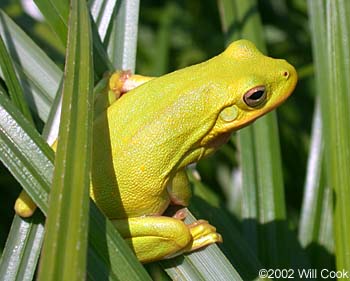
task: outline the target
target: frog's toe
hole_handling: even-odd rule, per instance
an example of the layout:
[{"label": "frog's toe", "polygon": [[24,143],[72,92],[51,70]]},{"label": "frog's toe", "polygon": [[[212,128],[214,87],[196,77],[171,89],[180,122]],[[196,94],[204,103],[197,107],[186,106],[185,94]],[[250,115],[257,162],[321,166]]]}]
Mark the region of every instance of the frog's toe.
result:
[{"label": "frog's toe", "polygon": [[15,209],[16,214],[22,217],[23,218],[31,217],[36,209],[37,206],[36,205],[29,195],[23,190],[20,194],[15,203],[14,209]]},{"label": "frog's toe", "polygon": [[112,75],[109,80],[109,87],[111,91],[115,94],[117,99],[123,94],[127,91],[124,89],[124,85],[126,81],[130,78],[132,74],[130,70],[125,70],[127,71],[117,71],[114,73]]},{"label": "frog's toe", "polygon": [[179,209],[173,216],[173,218],[181,220],[183,220],[187,217],[188,213],[186,208],[181,208],[183,209]]},{"label": "frog's toe", "polygon": [[190,251],[218,242],[223,242],[222,236],[220,234],[216,232],[216,228],[208,223],[207,221],[203,220],[198,220],[188,226],[190,231],[193,238],[192,246]]}]

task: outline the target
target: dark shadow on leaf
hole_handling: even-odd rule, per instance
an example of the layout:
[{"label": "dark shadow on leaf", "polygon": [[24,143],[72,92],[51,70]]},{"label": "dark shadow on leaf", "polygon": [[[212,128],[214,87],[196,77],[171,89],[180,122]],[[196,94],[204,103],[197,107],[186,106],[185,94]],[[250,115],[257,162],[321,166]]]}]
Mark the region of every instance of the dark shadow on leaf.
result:
[{"label": "dark shadow on leaf", "polygon": [[[311,244],[305,250],[298,241],[297,233],[289,228],[286,220],[273,221],[265,224],[261,224],[255,219],[246,219],[241,221],[236,217],[228,212],[223,205],[216,207],[210,204],[206,201],[198,196],[193,196],[190,208],[191,212],[199,219],[206,219],[217,228],[217,230],[223,237],[224,243],[219,246],[224,253],[244,280],[253,280],[258,278],[259,269],[263,268],[274,269],[279,268],[292,269],[297,279],[298,270],[319,269],[326,268],[330,270],[334,269],[334,256],[323,247],[315,243]],[[255,229],[256,233],[254,238],[254,233],[244,232],[244,229]]]}]

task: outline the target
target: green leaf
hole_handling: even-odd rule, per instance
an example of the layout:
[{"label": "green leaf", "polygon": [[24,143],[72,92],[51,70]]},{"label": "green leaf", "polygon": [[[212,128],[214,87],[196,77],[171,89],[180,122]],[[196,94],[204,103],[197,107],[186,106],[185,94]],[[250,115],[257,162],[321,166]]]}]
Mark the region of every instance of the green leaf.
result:
[{"label": "green leaf", "polygon": [[[62,72],[42,50],[2,11],[0,9],[0,33],[11,57],[21,84],[23,91],[26,96],[27,101],[32,110],[37,113],[42,120],[46,121],[48,116],[51,104],[58,89],[60,80],[62,76]],[[4,77],[2,72],[0,70],[0,75]]]},{"label": "green leaf", "polygon": [[[318,101],[315,109],[309,153],[306,182],[305,183],[303,200],[301,212],[298,236],[302,246],[306,248],[308,247],[312,247],[312,243],[316,243],[322,245],[331,252],[333,251],[332,211],[332,203],[331,190],[326,183],[325,174],[324,151],[320,105]],[[311,254],[318,259],[322,257],[322,252],[315,248],[315,252]],[[325,261],[318,263],[321,264],[325,264]]]},{"label": "green leaf", "polygon": [[108,54],[113,64],[116,69],[130,70],[134,72],[135,68],[138,25],[139,9],[139,0],[130,0],[128,1],[121,1],[117,11],[117,14],[113,22],[111,34],[107,41],[108,45]]},{"label": "green leaf", "polygon": [[[43,141],[33,126],[29,122],[7,98],[3,93],[0,93],[0,159],[17,180],[29,193],[31,197],[40,208],[46,213],[48,206],[48,198],[49,186],[52,179],[53,169],[53,159],[54,155],[52,151]],[[7,280],[16,280],[17,276],[21,280],[30,280],[36,269],[36,263],[38,258],[43,237],[43,230],[40,229],[40,223],[43,224],[43,217],[38,211],[32,219],[24,220],[16,216],[12,226],[0,264],[1,277],[3,277]]]},{"label": "green leaf", "polygon": [[100,37],[103,43],[105,39],[109,30],[110,30],[112,25],[114,21],[115,13],[119,5],[119,1],[115,0],[90,0],[89,2],[88,0],[90,11],[95,23],[98,28],[98,33]]},{"label": "green leaf", "polygon": [[[47,21],[51,27],[58,36],[64,46],[66,44],[67,36],[67,23],[69,7],[69,1],[39,0],[35,0],[36,5],[37,5]],[[94,68],[96,77],[102,77],[105,72],[113,68],[111,63],[108,58],[107,54],[101,42],[98,32],[98,30],[94,24],[92,24],[92,30],[94,53]]]},{"label": "green leaf", "polygon": [[58,280],[80,280],[85,278],[87,250],[88,222],[89,195],[92,137],[92,126],[93,122],[91,105],[93,104],[93,74],[91,46],[91,31],[88,11],[84,0],[73,0],[70,14],[66,63],[62,108],[59,138],[56,155],[55,170],[50,198],[50,207],[47,218],[45,239],[39,275],[39,280],[48,280],[53,276]]},{"label": "green leaf", "polygon": [[40,212],[36,212],[31,218],[24,220],[17,216],[14,218],[8,238],[0,262],[0,280],[25,280],[32,281],[36,268],[41,248],[41,246],[44,234],[44,215]]},{"label": "green leaf", "polygon": [[[350,74],[350,21],[348,15],[350,12],[350,1],[328,1],[321,3],[313,3],[308,6],[317,10],[309,14],[316,17],[313,20],[319,24],[319,28],[326,26],[326,35],[323,30],[322,36],[325,36],[325,45],[320,48],[319,38],[315,36],[322,31],[313,33],[313,48],[315,56],[316,67],[316,72],[319,76],[317,80],[319,84],[317,88],[320,89],[321,107],[323,126],[328,131],[324,136],[328,182],[334,191],[334,230],[336,261],[337,269],[341,270],[350,269],[350,206],[349,202],[350,194],[350,179],[349,175],[350,157],[350,114],[350,84],[349,80]],[[326,21],[325,25],[320,16],[325,15]],[[322,49],[326,46],[326,50]]]},{"label": "green leaf", "polygon": [[23,93],[18,79],[15,73],[14,67],[11,61],[11,59],[6,49],[6,47],[0,34],[0,67],[4,75],[4,79],[6,83],[11,98],[15,105],[17,106],[30,122],[33,122],[29,109],[25,101]]},{"label": "green leaf", "polygon": [[50,0],[48,1],[34,0],[35,3],[50,24],[53,30],[56,34],[60,40],[63,46],[65,46],[67,39],[68,18],[69,14],[69,5],[70,1],[68,0],[54,1]]},{"label": "green leaf", "polygon": [[53,173],[53,164],[54,154],[48,145],[43,141],[38,133],[32,125],[28,121],[23,119],[24,117],[2,92],[0,92],[0,159],[12,174],[45,214],[48,208],[48,200],[49,186],[51,182]]}]

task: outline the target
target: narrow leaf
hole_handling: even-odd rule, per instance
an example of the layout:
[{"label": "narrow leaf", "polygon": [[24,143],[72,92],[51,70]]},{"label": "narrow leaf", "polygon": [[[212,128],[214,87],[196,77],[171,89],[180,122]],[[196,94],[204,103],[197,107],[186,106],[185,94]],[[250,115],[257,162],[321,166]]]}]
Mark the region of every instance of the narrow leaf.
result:
[{"label": "narrow leaf", "polygon": [[107,37],[107,33],[111,28],[111,24],[114,20],[115,15],[115,11],[116,11],[120,1],[114,0],[90,0],[89,3],[91,14],[98,29],[98,33],[103,43],[104,42],[106,35]]},{"label": "narrow leaf", "polygon": [[46,226],[46,231],[39,280],[52,280],[53,275],[56,280],[80,280],[85,277],[87,248],[89,193],[88,191],[90,182],[89,178],[91,161],[92,133],[92,111],[93,97],[92,93],[93,85],[93,69],[92,64],[90,20],[85,0],[73,0],[70,14],[66,63],[62,108],[59,139],[56,156],[55,170],[50,198],[50,206]]},{"label": "narrow leaf", "polygon": [[[312,243],[316,243],[321,245],[332,252],[333,248],[333,242],[332,219],[333,215],[331,210],[332,202],[331,191],[330,187],[326,184],[325,173],[324,148],[323,143],[321,114],[319,101],[318,103],[317,101],[314,115],[307,170],[307,175],[304,189],[304,193],[300,219],[299,230],[298,236],[302,246],[306,248],[308,247],[312,248]],[[321,258],[322,252],[316,248],[314,253],[311,253],[313,257]],[[325,264],[324,261],[319,264]]]},{"label": "narrow leaf", "polygon": [[68,0],[54,1],[50,0],[48,1],[34,0],[35,4],[36,4],[51,26],[53,31],[54,31],[60,40],[64,47],[67,40],[67,30],[69,11],[69,5],[70,1]]},{"label": "narrow leaf", "polygon": [[0,34],[0,67],[4,75],[4,79],[8,89],[11,98],[14,103],[21,111],[26,118],[31,122],[33,122],[29,109],[25,101],[23,93],[18,79],[15,73],[14,67],[11,61],[11,59],[6,49],[6,47]]},{"label": "narrow leaf", "polygon": [[[62,76],[62,72],[42,50],[2,11],[0,9],[0,33],[10,55],[27,101],[32,110],[37,113],[40,118],[44,121],[47,119],[51,104],[58,89],[60,80]],[[4,77],[2,72],[0,70],[0,75]]]},{"label": "narrow leaf", "polygon": [[[337,270],[350,270],[350,206],[349,202],[350,194],[350,179],[349,175],[350,159],[350,83],[349,79],[350,75],[350,21],[348,16],[350,12],[350,2],[342,0],[336,1],[326,0],[326,45],[327,55],[322,58],[316,55],[315,59],[326,59],[326,68],[318,70],[325,73],[325,81],[320,86],[321,107],[323,127],[327,129],[325,136],[325,150],[329,184],[334,191],[334,230],[336,261]],[[318,38],[313,38],[314,49],[318,48]]]},{"label": "narrow leaf", "polygon": [[32,281],[37,265],[37,261],[39,257],[42,242],[44,234],[44,215],[40,212],[36,212],[33,217],[24,220],[17,216],[14,218],[8,238],[0,262],[0,280],[19,280]]},{"label": "narrow leaf", "polygon": [[108,43],[108,54],[113,64],[116,69],[130,70],[134,71],[135,67],[136,57],[136,52],[137,36],[138,28],[139,6],[139,0],[130,0],[128,1],[122,1],[118,9],[117,14],[113,23],[111,34]]},{"label": "narrow leaf", "polygon": [[[64,46],[66,44],[67,34],[68,18],[69,6],[69,1],[39,0],[35,0],[35,2],[38,7],[51,27],[58,36]],[[102,77],[105,71],[112,69],[112,65],[109,60],[98,33],[98,30],[94,24],[92,24],[92,31],[94,51],[94,68],[96,77]]]},{"label": "narrow leaf", "polygon": [[42,140],[40,136],[32,125],[28,121],[23,119],[23,115],[18,110],[7,98],[4,94],[0,92],[0,159],[25,190],[29,193],[31,197],[45,214],[48,208],[48,199],[49,187],[52,177],[54,155],[52,151]]}]

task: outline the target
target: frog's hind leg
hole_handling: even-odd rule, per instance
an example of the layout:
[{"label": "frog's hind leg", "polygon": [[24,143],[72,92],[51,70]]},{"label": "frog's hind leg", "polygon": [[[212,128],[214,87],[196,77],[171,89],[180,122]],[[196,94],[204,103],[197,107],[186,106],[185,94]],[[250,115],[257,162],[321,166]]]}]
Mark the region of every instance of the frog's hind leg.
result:
[{"label": "frog's hind leg", "polygon": [[142,262],[148,262],[176,256],[208,245],[213,243],[222,241],[221,236],[216,231],[214,227],[202,220],[196,222],[190,225],[186,225],[182,220],[176,218],[161,216],[150,216],[148,217],[133,218],[113,221],[113,223],[126,241],[133,250],[138,258]]}]

